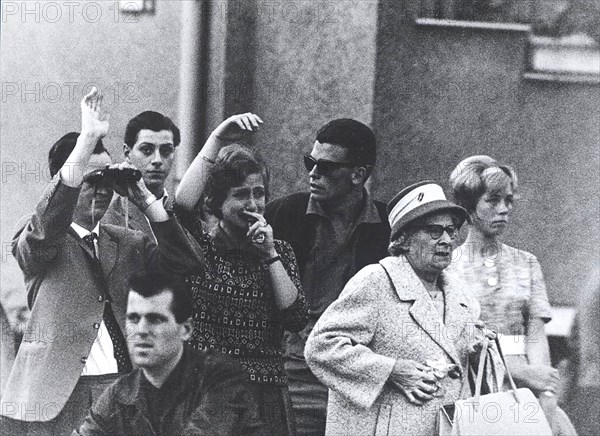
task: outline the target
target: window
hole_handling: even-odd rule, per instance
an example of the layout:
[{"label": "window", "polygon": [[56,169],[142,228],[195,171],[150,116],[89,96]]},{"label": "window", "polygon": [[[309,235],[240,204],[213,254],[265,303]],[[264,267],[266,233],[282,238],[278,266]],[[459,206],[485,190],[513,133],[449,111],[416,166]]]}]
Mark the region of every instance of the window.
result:
[{"label": "window", "polygon": [[529,29],[530,34],[529,43],[529,71],[533,73],[556,75],[575,75],[574,79],[578,78],[598,82],[600,75],[600,1],[596,0],[420,0],[419,20],[421,24],[428,24],[440,20],[439,25],[445,25],[488,28],[513,28],[517,30]]}]

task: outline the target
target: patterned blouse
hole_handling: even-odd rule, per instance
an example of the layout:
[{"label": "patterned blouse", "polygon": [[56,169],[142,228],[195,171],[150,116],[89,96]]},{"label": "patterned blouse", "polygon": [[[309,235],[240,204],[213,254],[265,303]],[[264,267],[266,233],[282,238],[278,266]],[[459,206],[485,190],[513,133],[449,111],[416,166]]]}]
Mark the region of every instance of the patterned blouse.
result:
[{"label": "patterned blouse", "polygon": [[529,319],[540,318],[547,322],[551,319],[551,312],[540,264],[535,256],[527,252],[502,244],[500,252],[492,256],[482,256],[479,246],[466,243],[453,252],[453,261],[446,271],[461,275],[463,280],[468,284],[481,306],[481,318],[490,329],[506,335],[526,335],[526,326]]},{"label": "patterned blouse", "polygon": [[236,247],[218,225],[209,234],[205,229],[206,225],[197,213],[190,213],[175,205],[175,210],[181,222],[203,248],[206,264],[204,272],[188,276],[187,280],[192,290],[194,302],[193,320],[193,333],[189,344],[198,349],[214,348],[228,354],[237,359],[247,372],[252,383],[285,385],[288,379],[283,366],[281,343],[284,330],[296,332],[301,330],[308,322],[308,314],[298,268],[292,248],[287,242],[275,240],[275,247],[287,272],[298,291],[298,297],[291,306],[283,310],[277,309],[267,265],[248,247]]}]

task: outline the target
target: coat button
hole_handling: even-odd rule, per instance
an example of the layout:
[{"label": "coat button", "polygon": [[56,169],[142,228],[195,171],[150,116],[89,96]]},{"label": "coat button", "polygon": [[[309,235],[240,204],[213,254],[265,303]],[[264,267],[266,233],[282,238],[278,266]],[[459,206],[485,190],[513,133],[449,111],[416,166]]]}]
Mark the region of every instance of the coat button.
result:
[{"label": "coat button", "polygon": [[85,364],[87,360],[87,357],[82,357],[81,360],[81,362]]},{"label": "coat button", "polygon": [[491,287],[493,287],[497,285],[498,283],[498,279],[495,277],[489,277],[487,280],[488,285]]},{"label": "coat button", "polygon": [[99,323],[94,323],[93,325],[94,329],[99,329],[100,325]]},{"label": "coat button", "polygon": [[99,295],[97,298],[99,302],[102,302],[104,299],[102,295]]}]

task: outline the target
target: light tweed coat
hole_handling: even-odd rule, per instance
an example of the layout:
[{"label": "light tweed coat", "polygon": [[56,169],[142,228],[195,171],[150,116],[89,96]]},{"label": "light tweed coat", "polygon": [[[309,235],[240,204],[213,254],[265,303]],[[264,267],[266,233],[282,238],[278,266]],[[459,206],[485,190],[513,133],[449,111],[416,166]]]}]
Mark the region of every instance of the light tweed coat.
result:
[{"label": "light tweed coat", "polygon": [[[339,297],[323,314],[309,337],[305,350],[305,357],[312,371],[329,389],[326,435],[435,435],[437,412],[441,404],[451,403],[459,397],[467,363],[467,346],[473,340],[474,322],[479,319],[480,310],[478,303],[463,291],[464,285],[460,279],[442,274],[444,285],[446,322],[444,323],[425,288],[406,259],[401,257],[386,257],[377,264],[366,266],[350,280]],[[441,382],[445,395],[427,402],[424,406],[411,405],[398,388],[387,381],[397,359],[411,359],[424,364],[428,360],[442,360],[460,365],[461,378],[446,377]]]}]

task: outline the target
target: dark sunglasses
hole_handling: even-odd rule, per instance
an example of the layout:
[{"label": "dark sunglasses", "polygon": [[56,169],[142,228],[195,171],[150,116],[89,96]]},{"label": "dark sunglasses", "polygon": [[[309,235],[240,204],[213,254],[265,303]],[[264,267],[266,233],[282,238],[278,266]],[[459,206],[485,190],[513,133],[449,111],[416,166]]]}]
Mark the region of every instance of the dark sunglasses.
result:
[{"label": "dark sunglasses", "polygon": [[451,239],[455,239],[459,235],[460,229],[454,226],[430,225],[423,225],[421,226],[414,226],[413,228],[422,230],[426,231],[430,235],[432,239],[437,240],[442,236],[445,231]]},{"label": "dark sunglasses", "polygon": [[304,155],[304,164],[306,168],[309,173],[316,166],[319,173],[323,175],[329,174],[338,169],[342,167],[353,167],[357,165],[352,163],[346,162],[337,162],[326,160],[319,159],[319,160],[314,159],[311,155]]}]

